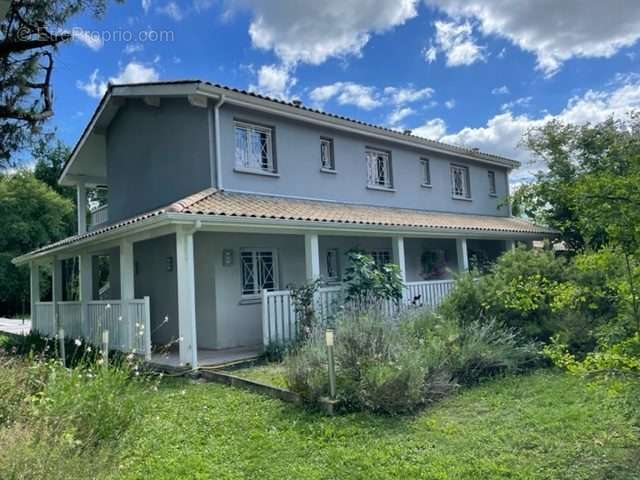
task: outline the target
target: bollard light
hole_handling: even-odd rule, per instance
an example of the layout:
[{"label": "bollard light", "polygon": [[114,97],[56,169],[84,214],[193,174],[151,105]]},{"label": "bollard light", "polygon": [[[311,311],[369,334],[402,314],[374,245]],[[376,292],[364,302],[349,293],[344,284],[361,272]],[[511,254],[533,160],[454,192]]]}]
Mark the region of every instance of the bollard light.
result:
[{"label": "bollard light", "polygon": [[330,328],[328,329],[327,329],[325,334],[326,346],[334,346],[334,330]]},{"label": "bollard light", "polygon": [[333,349],[334,345],[334,329],[328,328],[325,333],[325,339],[327,348],[328,360],[328,372],[329,376],[330,396],[331,399],[335,399],[336,395],[336,383],[335,362]]}]

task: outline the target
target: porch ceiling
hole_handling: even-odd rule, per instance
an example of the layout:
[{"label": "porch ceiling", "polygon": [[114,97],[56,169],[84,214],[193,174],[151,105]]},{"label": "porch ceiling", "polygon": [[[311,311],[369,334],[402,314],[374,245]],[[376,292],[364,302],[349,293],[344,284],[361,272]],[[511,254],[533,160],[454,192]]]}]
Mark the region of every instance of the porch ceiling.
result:
[{"label": "porch ceiling", "polygon": [[14,263],[21,264],[41,256],[85,242],[101,240],[110,235],[118,235],[154,224],[183,223],[185,219],[200,220],[203,225],[208,221],[220,223],[230,222],[235,225],[244,219],[250,223],[267,222],[271,225],[279,224],[301,228],[328,227],[339,229],[350,229],[360,227],[374,227],[393,235],[408,229],[417,233],[446,235],[488,234],[497,238],[507,238],[511,235],[522,237],[539,238],[556,234],[554,230],[536,225],[523,219],[507,217],[444,213],[407,209],[361,205],[315,200],[309,200],[222,191],[207,189],[161,209],[155,210],[88,233],[67,238],[14,259]]}]

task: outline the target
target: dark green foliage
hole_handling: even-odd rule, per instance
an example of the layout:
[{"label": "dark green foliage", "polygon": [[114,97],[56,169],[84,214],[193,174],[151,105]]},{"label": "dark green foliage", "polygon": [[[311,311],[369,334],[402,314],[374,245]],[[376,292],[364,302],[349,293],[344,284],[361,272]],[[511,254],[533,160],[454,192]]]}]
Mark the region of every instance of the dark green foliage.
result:
[{"label": "dark green foliage", "polygon": [[550,252],[520,249],[513,252],[506,252],[483,276],[464,275],[458,280],[454,289],[441,307],[442,315],[456,319],[461,324],[475,321],[479,319],[498,319],[508,327],[520,329],[523,334],[535,339],[544,340],[559,331],[562,317],[554,312],[554,301],[558,285],[567,278],[569,267],[564,258],[557,258]]},{"label": "dark green foliage", "polygon": [[291,285],[288,286],[291,298],[294,304],[295,311],[297,318],[298,330],[296,338],[301,342],[308,337],[315,325],[316,321],[315,304],[314,299],[317,292],[321,285],[321,281],[317,279],[299,286]]},{"label": "dark green foliage", "polygon": [[71,201],[62,197],[46,185],[35,178],[31,172],[22,171],[11,175],[0,175],[0,248],[0,310],[0,315],[19,312],[21,307],[29,295],[28,272],[26,267],[19,268],[11,263],[12,258],[67,236],[74,221],[74,207]]}]

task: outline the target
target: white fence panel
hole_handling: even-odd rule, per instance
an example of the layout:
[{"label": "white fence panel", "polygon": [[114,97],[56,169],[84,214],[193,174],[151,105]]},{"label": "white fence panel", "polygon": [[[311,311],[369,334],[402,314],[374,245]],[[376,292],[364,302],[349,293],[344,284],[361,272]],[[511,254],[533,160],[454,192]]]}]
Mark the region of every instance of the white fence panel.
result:
[{"label": "white fence panel", "polygon": [[[295,338],[298,330],[298,321],[296,317],[295,306],[289,290],[281,290],[269,292],[265,291],[262,295],[262,311],[263,341],[265,345],[272,343],[284,343]],[[399,305],[389,300],[381,303],[381,308],[386,315],[395,315],[400,310],[412,307],[429,307],[434,308],[441,304],[454,286],[454,280],[442,280],[439,281],[410,282],[406,284],[402,300]],[[321,322],[326,322],[336,315],[344,303],[344,291],[342,286],[320,288],[316,296],[315,309],[317,317]]]},{"label": "white fence panel", "polygon": [[82,304],[79,302],[58,302],[58,316],[60,324],[58,328],[64,329],[65,335],[68,338],[80,338],[84,336],[82,325]]},{"label": "white fence panel", "polygon": [[55,333],[53,302],[35,302],[35,315],[37,324],[34,329],[38,331],[41,334],[47,336],[54,336]]},{"label": "white fence panel", "polygon": [[450,292],[453,288],[454,284],[454,280],[443,280],[439,281],[409,282],[405,285],[407,290],[405,300],[409,305],[426,306],[434,308],[440,305],[444,299]]}]

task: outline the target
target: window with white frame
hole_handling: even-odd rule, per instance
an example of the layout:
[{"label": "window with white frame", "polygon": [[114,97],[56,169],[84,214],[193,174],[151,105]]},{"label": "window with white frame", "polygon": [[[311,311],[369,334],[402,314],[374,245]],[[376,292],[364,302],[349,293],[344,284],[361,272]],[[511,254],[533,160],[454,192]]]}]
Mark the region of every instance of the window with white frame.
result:
[{"label": "window with white frame", "polygon": [[271,249],[242,249],[240,253],[242,284],[242,295],[248,296],[260,294],[262,290],[276,290],[278,286],[277,255],[275,250]]},{"label": "window with white frame", "polygon": [[498,195],[497,194],[496,185],[496,179],[495,172],[493,171],[488,171],[489,192],[489,195],[494,196]]},{"label": "window with white frame", "polygon": [[272,129],[268,127],[237,121],[235,123],[235,160],[236,168],[247,170],[259,171],[272,173],[276,173],[276,168],[273,155]]},{"label": "window with white frame", "polygon": [[431,185],[430,162],[428,158],[421,158],[420,160],[422,167],[422,174],[423,176],[422,181],[422,185],[425,186],[431,186]]},{"label": "window with white frame", "polygon": [[367,173],[367,178],[368,186],[391,189],[393,187],[391,161],[390,153],[384,151],[372,149],[366,149]]},{"label": "window with white frame", "polygon": [[338,249],[328,249],[326,255],[326,259],[327,281],[335,281],[339,279]]},{"label": "window with white frame", "polygon": [[468,167],[459,165],[452,164],[450,165],[451,187],[451,193],[454,198],[470,199],[471,197],[469,173]]},{"label": "window with white frame", "polygon": [[335,165],[333,145],[333,140],[325,137],[321,137],[320,142],[321,169],[335,171]]},{"label": "window with white frame", "polygon": [[380,268],[386,265],[391,263],[391,252],[388,250],[375,250],[370,252],[370,254],[374,261],[376,267]]}]

